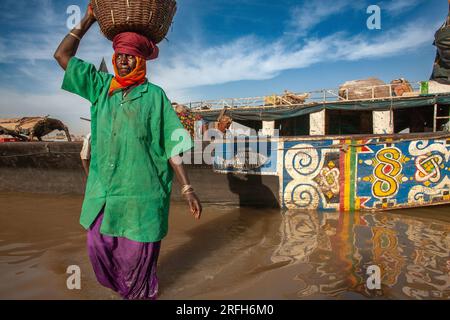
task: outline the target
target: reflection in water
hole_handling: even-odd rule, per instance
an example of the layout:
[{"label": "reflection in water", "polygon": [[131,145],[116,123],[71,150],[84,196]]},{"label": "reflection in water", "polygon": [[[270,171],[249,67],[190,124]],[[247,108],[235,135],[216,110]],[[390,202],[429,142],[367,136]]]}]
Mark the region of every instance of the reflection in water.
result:
[{"label": "reflection in water", "polygon": [[[297,297],[338,296],[345,294],[357,293],[367,297],[379,297],[427,299],[433,298],[446,299],[450,298],[450,223],[446,222],[413,218],[393,213],[359,213],[298,212],[286,211],[281,228],[282,239],[280,245],[273,253],[271,260],[275,263],[282,261],[307,264],[310,268],[308,272],[297,275],[294,280],[301,284]],[[369,290],[366,286],[367,275],[366,270],[371,265],[378,265],[381,270],[381,290]]]},{"label": "reflection in water", "polygon": [[293,262],[298,261],[303,262],[307,261],[307,258],[318,246],[319,225],[318,216],[313,214],[300,212],[287,212],[284,216],[283,223],[281,227],[282,237],[280,245],[275,251],[271,258],[272,262],[276,263],[281,262]]}]

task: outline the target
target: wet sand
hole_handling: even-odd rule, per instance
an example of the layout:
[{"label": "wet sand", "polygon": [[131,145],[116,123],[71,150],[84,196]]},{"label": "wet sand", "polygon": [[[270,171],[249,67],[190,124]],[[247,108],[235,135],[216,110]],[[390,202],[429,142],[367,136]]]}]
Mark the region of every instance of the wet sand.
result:
[{"label": "wet sand", "polygon": [[[274,209],[240,208],[209,205],[205,207],[202,219],[198,222],[190,216],[184,203],[171,203],[169,234],[163,241],[158,267],[160,283],[160,299],[364,299],[368,298],[395,299],[450,299],[450,206],[445,206],[377,213],[344,213],[293,211],[284,212]],[[0,299],[121,299],[115,293],[97,283],[87,256],[85,231],[78,223],[82,200],[80,196],[63,196],[7,193],[0,193]],[[81,290],[68,290],[66,268],[71,265],[78,265],[81,269]],[[373,264],[381,267],[381,289],[368,290],[366,269]]]}]

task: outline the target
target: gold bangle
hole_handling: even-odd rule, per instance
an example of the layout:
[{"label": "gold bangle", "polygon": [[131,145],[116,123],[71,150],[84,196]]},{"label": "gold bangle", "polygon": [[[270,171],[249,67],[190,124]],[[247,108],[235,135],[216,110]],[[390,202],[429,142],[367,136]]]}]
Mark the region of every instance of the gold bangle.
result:
[{"label": "gold bangle", "polygon": [[79,40],[80,42],[81,40],[81,38],[79,36],[72,32],[71,32],[68,34]]},{"label": "gold bangle", "polygon": [[181,190],[181,194],[184,195],[189,193],[193,193],[194,191],[193,187],[190,185],[183,185],[182,189]]},{"label": "gold bangle", "polygon": [[184,185],[181,190],[182,195],[183,194],[190,190],[191,189],[193,189],[191,185]]}]

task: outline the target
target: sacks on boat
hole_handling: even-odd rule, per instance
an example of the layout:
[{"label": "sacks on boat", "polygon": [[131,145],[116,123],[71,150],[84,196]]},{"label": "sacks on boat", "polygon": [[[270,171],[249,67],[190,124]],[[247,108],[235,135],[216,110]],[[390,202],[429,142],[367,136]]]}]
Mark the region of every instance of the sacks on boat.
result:
[{"label": "sacks on boat", "polygon": [[157,44],[165,38],[171,24],[177,8],[175,0],[91,0],[91,4],[98,22],[101,30],[105,37],[112,41],[115,35],[124,32],[134,32],[139,33],[147,37]]},{"label": "sacks on boat", "polygon": [[391,85],[392,93],[393,96],[405,96],[408,95],[404,93],[408,93],[413,92],[413,89],[411,85],[408,81],[403,78],[399,78],[401,79],[396,79],[391,81]]},{"label": "sacks on boat", "polygon": [[345,100],[356,100],[377,98],[390,97],[390,90],[388,85],[386,85],[381,79],[371,77],[366,79],[348,81],[339,87],[339,96]]},{"label": "sacks on boat", "polygon": [[429,81],[428,82],[428,92],[429,94],[444,93],[450,93],[450,84],[443,84],[436,81],[431,80]]},{"label": "sacks on boat", "polygon": [[307,93],[299,94],[295,94],[286,90],[285,90],[283,95],[281,96],[276,95],[270,96],[266,96],[264,99],[264,105],[268,106],[277,105],[286,105],[303,104],[309,96],[309,94]]}]

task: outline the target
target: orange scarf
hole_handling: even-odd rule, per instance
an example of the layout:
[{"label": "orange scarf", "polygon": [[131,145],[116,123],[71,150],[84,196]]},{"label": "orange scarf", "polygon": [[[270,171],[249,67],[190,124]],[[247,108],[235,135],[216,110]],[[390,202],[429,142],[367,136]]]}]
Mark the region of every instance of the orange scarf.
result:
[{"label": "orange scarf", "polygon": [[138,56],[136,56],[137,61],[136,66],[129,74],[124,77],[119,77],[118,69],[116,63],[116,54],[113,54],[112,63],[114,68],[115,76],[112,80],[110,85],[109,94],[111,96],[115,90],[120,89],[126,88],[132,85],[139,85],[145,82],[146,72],[146,60]]}]

